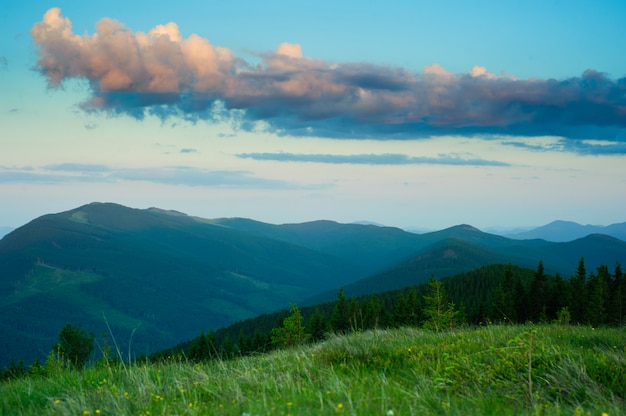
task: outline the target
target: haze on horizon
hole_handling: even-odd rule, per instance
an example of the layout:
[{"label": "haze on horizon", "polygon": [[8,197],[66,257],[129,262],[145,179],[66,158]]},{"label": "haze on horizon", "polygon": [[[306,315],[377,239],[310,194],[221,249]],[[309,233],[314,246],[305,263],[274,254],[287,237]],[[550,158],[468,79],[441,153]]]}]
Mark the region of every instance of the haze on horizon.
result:
[{"label": "haze on horizon", "polygon": [[601,226],[626,221],[626,57],[618,47],[626,35],[626,3],[550,2],[441,1],[434,4],[414,2],[319,2],[291,7],[277,1],[189,2],[175,6],[144,1],[93,3],[63,0],[47,5],[32,1],[11,3],[0,12],[0,196],[0,225],[17,227],[40,215],[71,209],[95,201],[120,203],[134,208],[160,207],[206,218],[245,217],[276,224],[324,219],[342,222],[368,221],[405,228],[440,229],[465,222],[478,228],[538,226],[560,219]]}]

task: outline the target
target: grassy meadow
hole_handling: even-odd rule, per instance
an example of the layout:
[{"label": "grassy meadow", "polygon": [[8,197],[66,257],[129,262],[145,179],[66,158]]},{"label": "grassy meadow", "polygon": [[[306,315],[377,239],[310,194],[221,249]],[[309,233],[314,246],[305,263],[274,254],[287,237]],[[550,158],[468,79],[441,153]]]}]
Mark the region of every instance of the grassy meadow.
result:
[{"label": "grassy meadow", "polygon": [[69,369],[57,362],[47,362],[38,374],[0,383],[0,414],[15,415],[332,415],[336,414],[357,415],[615,415],[626,414],[626,329],[547,325],[490,325],[438,333],[414,328],[366,331],[345,336],[332,336],[324,342],[230,360],[215,360],[199,363],[173,357],[160,363],[130,365],[102,360],[82,370]]}]

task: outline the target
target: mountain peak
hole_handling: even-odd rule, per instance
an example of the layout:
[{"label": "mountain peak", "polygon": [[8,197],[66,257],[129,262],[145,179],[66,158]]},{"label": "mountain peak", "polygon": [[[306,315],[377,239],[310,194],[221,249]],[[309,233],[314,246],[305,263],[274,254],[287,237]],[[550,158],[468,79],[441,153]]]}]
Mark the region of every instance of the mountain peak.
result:
[{"label": "mountain peak", "polygon": [[441,231],[450,231],[454,232],[463,231],[476,232],[480,232],[482,231],[468,224],[460,224],[448,228]]},{"label": "mountain peak", "polygon": [[477,228],[467,224],[462,224],[456,227],[463,230],[481,232],[479,231],[482,231]]}]

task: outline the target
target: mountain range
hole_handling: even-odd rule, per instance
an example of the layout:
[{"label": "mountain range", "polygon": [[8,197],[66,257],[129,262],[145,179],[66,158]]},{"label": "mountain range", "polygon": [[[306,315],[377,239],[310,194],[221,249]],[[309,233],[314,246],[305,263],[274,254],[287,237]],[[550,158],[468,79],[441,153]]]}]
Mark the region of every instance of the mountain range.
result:
[{"label": "mountain range", "polygon": [[[538,227],[499,228],[487,229],[486,232],[514,239],[543,239],[547,241],[558,242],[565,242],[584,237],[591,234],[605,234],[622,240],[626,240],[626,222],[612,224],[607,226],[593,225],[583,225],[570,221],[557,220],[548,224]],[[423,227],[411,227],[404,230],[406,231],[418,234],[423,234],[434,230]],[[0,238],[14,230],[14,227],[0,226]],[[366,225],[374,225],[382,227],[385,225],[366,221],[360,221],[353,224]]]},{"label": "mountain range", "polygon": [[591,234],[605,234],[622,240],[626,240],[626,222],[612,224],[607,226],[587,225],[582,225],[574,222],[568,221],[557,220],[546,225],[522,232],[507,234],[503,234],[509,238],[520,239],[542,239],[555,242],[565,242],[570,241],[587,236]]},{"label": "mountain range", "polygon": [[539,239],[519,240],[482,232],[468,224],[417,235],[397,228],[365,224],[343,224],[327,221],[274,225],[243,218],[204,219],[155,208],[141,210],[110,203],[92,203],[66,212],[44,215],[11,232],[0,241],[0,362],[5,366],[11,358],[30,362],[36,357],[43,359],[56,341],[59,331],[67,323],[78,324],[95,334],[97,340],[107,339],[120,344],[132,355],[154,352],[198,335],[202,331],[223,327],[236,321],[285,308],[291,303],[308,304],[333,299],[339,286],[350,296],[391,290],[425,282],[432,274],[439,279],[495,263],[509,263],[534,269],[541,259],[547,273],[559,273],[566,278],[573,275],[582,256],[590,272],[602,264],[626,263],[626,242],[608,235],[594,234],[566,243],[557,243]]}]

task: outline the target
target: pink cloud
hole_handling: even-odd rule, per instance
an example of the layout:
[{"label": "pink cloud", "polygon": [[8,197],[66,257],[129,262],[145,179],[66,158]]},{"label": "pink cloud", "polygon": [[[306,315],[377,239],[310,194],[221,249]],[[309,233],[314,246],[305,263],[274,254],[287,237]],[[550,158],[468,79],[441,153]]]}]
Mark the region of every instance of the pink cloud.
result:
[{"label": "pink cloud", "polygon": [[53,88],[71,77],[90,81],[92,96],[82,108],[130,114],[141,118],[147,111],[163,116],[207,117],[216,102],[221,102],[224,108],[244,110],[249,119],[267,118],[269,124],[279,130],[310,131],[312,127],[331,135],[345,133],[341,129],[375,135],[382,132],[407,135],[463,133],[552,134],[565,135],[592,134],[597,138],[626,138],[626,79],[610,80],[599,72],[588,70],[582,76],[563,80],[546,79],[520,80],[507,75],[497,75],[480,66],[474,66],[465,74],[453,74],[437,64],[428,66],[419,74],[399,68],[363,63],[331,63],[305,56],[299,44],[282,43],[272,52],[259,54],[262,63],[253,65],[238,57],[229,49],[213,45],[209,40],[194,34],[184,39],[176,23],[158,25],[148,32],[134,32],[118,21],[105,18],[96,23],[96,33],[80,35],[73,33],[71,20],[63,17],[59,8],[51,8],[30,31],[39,53],[37,68]]}]

